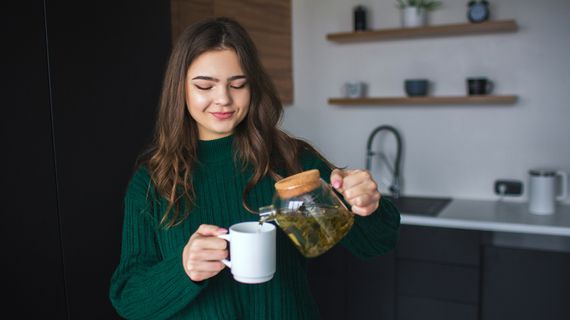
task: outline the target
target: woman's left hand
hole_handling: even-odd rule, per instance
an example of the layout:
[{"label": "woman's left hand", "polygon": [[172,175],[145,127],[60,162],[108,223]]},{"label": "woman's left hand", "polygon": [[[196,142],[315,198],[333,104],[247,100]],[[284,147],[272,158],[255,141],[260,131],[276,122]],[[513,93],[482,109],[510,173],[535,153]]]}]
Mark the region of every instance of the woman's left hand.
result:
[{"label": "woman's left hand", "polygon": [[365,170],[345,170],[335,169],[331,174],[330,180],[333,187],[342,194],[344,198],[351,206],[352,213],[362,216],[366,216],[370,215],[378,208],[381,195],[378,190],[378,185],[372,178],[369,172]]}]

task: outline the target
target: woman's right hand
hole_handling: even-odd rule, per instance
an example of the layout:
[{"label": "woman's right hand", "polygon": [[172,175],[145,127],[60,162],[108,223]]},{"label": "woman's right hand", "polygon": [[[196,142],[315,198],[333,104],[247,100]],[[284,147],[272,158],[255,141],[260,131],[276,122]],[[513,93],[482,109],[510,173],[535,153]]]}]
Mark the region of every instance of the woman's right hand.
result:
[{"label": "woman's right hand", "polygon": [[219,273],[225,266],[220,260],[227,258],[228,254],[226,240],[216,237],[218,235],[227,233],[227,230],[213,225],[202,224],[190,238],[183,251],[183,263],[186,274],[195,282],[202,281],[212,277]]}]

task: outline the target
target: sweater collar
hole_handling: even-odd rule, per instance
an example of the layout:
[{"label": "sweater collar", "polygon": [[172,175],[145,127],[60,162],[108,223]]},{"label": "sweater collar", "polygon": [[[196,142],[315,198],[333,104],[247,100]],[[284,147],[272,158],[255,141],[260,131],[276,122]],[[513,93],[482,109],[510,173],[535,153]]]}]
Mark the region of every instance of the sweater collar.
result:
[{"label": "sweater collar", "polygon": [[220,162],[228,159],[232,159],[234,152],[233,147],[234,135],[229,136],[209,141],[199,140],[198,143],[198,158],[200,162],[207,163]]}]

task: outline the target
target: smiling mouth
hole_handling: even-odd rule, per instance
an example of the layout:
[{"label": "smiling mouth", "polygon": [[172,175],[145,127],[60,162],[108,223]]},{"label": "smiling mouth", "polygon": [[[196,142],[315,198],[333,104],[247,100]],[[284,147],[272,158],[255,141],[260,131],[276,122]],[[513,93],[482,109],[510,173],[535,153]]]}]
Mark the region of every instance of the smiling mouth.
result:
[{"label": "smiling mouth", "polygon": [[234,113],[235,112],[212,112],[211,114],[215,117],[220,120],[222,120],[226,119],[231,118]]}]

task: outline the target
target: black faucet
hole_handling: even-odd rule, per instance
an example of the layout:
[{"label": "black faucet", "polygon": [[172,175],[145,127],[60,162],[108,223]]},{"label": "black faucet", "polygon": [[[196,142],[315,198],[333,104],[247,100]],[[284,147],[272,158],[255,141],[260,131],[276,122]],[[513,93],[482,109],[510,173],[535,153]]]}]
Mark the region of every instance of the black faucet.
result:
[{"label": "black faucet", "polygon": [[[400,196],[401,187],[400,182],[400,166],[401,156],[402,142],[400,133],[393,126],[387,125],[381,125],[373,130],[368,139],[367,143],[366,162],[366,169],[369,170],[371,169],[371,161],[372,157],[378,154],[384,156],[384,154],[380,152],[374,152],[371,150],[373,138],[378,132],[386,130],[394,134],[397,144],[397,151],[394,166],[392,169],[393,179],[391,186],[389,188],[393,198],[396,199]],[[386,164],[390,167],[389,163]]]}]

